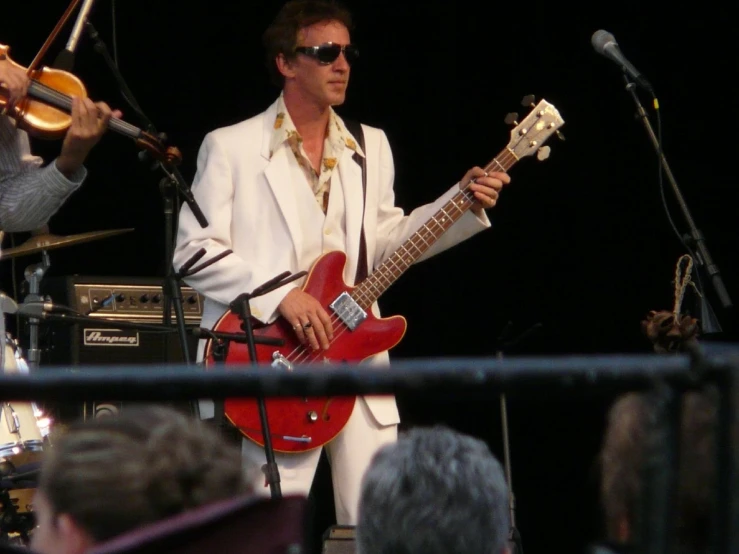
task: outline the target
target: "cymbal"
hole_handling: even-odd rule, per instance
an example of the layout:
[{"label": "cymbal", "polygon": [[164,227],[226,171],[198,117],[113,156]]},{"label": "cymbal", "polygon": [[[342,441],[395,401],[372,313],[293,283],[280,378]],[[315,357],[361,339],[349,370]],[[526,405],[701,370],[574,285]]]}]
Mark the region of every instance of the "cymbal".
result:
[{"label": "cymbal", "polygon": [[118,229],[103,231],[97,231],[65,236],[56,235],[48,233],[44,233],[33,236],[19,246],[2,250],[0,259],[10,258],[65,247],[101,239],[133,231],[135,229],[131,228],[129,229]]}]

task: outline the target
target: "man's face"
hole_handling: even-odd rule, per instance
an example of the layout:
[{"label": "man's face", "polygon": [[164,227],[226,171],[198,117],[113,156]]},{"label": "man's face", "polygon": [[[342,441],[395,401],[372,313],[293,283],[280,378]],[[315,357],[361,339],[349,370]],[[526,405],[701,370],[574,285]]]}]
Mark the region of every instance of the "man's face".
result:
[{"label": "man's face", "polygon": [[[349,79],[350,66],[343,51],[334,61],[325,64],[314,57],[301,53],[297,53],[294,59],[286,63],[286,76],[289,82],[288,86],[294,87],[302,98],[321,107],[340,105],[344,102]],[[298,36],[298,46],[319,46],[330,42],[343,46],[351,43],[348,29],[342,23],[335,21],[318,22],[300,30]]]}]

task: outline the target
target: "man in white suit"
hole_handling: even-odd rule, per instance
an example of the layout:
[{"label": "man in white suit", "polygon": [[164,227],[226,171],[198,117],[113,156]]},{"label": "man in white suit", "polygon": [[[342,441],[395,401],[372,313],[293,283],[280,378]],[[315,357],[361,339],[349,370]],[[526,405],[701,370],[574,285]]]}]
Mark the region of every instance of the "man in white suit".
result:
[{"label": "man in white suit", "polygon": [[[350,41],[351,16],[342,6],[322,0],[291,0],[281,10],[263,36],[270,67],[283,92],[266,111],[240,123],[208,133],[201,147],[192,192],[210,224],[202,229],[186,204],[182,208],[174,260],[178,268],[203,247],[209,259],[229,250],[233,252],[186,280],[207,298],[201,326],[211,328],[228,309],[229,302],[282,273],[308,270],[321,254],[339,249],[348,255],[343,280],[352,286],[360,259],[360,237],[363,227],[366,240],[366,254],[370,273],[470,181],[475,203],[422,257],[427,258],[491,226],[484,210],[495,205],[500,189],[511,181],[507,173],[487,173],[476,166],[436,201],[407,214],[394,205],[394,166],[390,147],[383,130],[363,125],[364,148],[331,107],[344,103],[351,66],[359,54]],[[332,470],[337,524],[356,524],[361,477],[378,447],[397,439],[398,411],[393,396],[357,397],[351,418],[339,435],[325,446]],[[282,316],[292,326],[300,342],[316,350],[328,348],[334,332],[329,315],[319,301],[301,289],[302,281],[296,281],[251,301],[252,316],[267,324]],[[302,453],[276,454],[282,494],[309,493],[321,448]],[[265,460],[263,448],[245,439],[242,452],[245,458],[259,463]],[[366,159],[366,197],[363,191],[361,166],[354,160],[357,155]],[[373,363],[386,363],[389,355],[385,351],[369,360]],[[201,404],[201,417],[213,417],[213,409]],[[203,359],[202,343],[197,358]],[[372,313],[380,315],[375,303]]]}]

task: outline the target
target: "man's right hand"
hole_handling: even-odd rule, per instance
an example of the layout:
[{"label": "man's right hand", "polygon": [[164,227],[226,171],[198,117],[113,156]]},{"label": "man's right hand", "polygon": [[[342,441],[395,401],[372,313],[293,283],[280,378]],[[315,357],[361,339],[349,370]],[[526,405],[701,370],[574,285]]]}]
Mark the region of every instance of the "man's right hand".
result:
[{"label": "man's right hand", "polygon": [[315,350],[321,348],[325,350],[329,348],[330,342],[333,338],[333,330],[330,316],[315,298],[299,289],[295,288],[286,295],[278,307],[278,312],[292,325],[302,345],[308,343]]},{"label": "man's right hand", "polygon": [[22,69],[14,65],[6,58],[0,58],[0,88],[5,89],[4,96],[8,96],[8,103],[11,105],[18,102],[26,95],[30,80]]}]

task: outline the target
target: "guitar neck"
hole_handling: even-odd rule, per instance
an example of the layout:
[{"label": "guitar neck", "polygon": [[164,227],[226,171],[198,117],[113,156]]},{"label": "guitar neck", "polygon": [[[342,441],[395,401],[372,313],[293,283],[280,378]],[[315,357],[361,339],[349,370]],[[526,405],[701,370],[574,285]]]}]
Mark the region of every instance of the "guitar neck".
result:
[{"label": "guitar neck", "polygon": [[[37,81],[31,81],[28,91],[28,95],[35,99],[40,100],[66,112],[71,114],[72,104],[72,98],[49,87]],[[142,133],[141,129],[122,120],[117,118],[111,118],[108,123],[108,128],[122,135],[136,140],[141,137]]]},{"label": "guitar neck", "polygon": [[[430,249],[470,208],[474,204],[475,199],[468,183],[448,201],[371,274],[354,288],[351,296],[365,311],[412,265]],[[517,162],[519,158],[507,147],[500,153],[483,169],[487,172],[500,171],[505,172]]]}]

